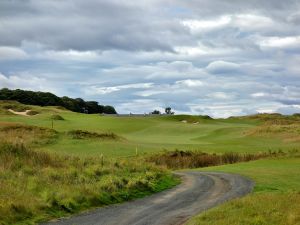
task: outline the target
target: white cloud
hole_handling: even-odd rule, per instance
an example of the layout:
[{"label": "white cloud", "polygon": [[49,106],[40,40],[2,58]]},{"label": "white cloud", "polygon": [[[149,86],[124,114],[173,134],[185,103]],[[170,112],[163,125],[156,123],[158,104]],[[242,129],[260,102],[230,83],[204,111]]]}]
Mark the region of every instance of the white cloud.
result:
[{"label": "white cloud", "polygon": [[254,14],[238,14],[233,16],[233,21],[234,26],[238,27],[242,29],[253,30],[269,27],[273,26],[275,25],[272,19],[268,17],[260,15]]},{"label": "white cloud", "polygon": [[176,81],[176,85],[177,84],[181,86],[182,85],[188,87],[200,87],[204,85],[204,83],[200,80],[186,79],[188,80],[184,80]]},{"label": "white cloud", "polygon": [[233,14],[229,15],[224,15],[218,18],[207,20],[184,20],[180,22],[185,26],[188,27],[193,34],[199,34],[216,30],[219,30],[228,27],[238,28],[242,30],[255,30],[253,31],[260,29],[274,26],[274,23],[272,19],[268,17],[262,15],[256,14]]},{"label": "white cloud", "polygon": [[106,87],[102,87],[92,86],[87,88],[87,90],[85,90],[85,93],[91,95],[101,94],[101,95],[119,91],[121,90],[130,89],[144,89],[151,88],[153,85],[153,83],[137,83],[133,84],[130,84],[114,86]]},{"label": "white cloud", "polygon": [[259,41],[258,43],[261,47],[270,48],[299,48],[300,46],[300,36],[291,36],[289,37],[274,37],[264,38],[264,39]]},{"label": "white cloud", "polygon": [[215,74],[221,73],[225,73],[238,71],[240,69],[240,65],[232,62],[230,62],[219,60],[220,61],[215,61],[210,63],[206,68],[210,73],[217,73]]},{"label": "white cloud", "polygon": [[0,60],[18,60],[27,59],[29,57],[26,52],[19,48],[13,47],[0,46]]},{"label": "white cloud", "polygon": [[74,50],[60,51],[48,50],[44,52],[40,52],[40,53],[36,55],[36,57],[41,58],[52,60],[61,60],[68,61],[72,60],[79,61],[92,61],[100,59],[100,58],[99,54],[95,51],[80,51]]},{"label": "white cloud", "polygon": [[181,21],[182,24],[187,27],[193,32],[195,33],[208,30],[217,29],[225,26],[229,24],[230,24],[231,20],[232,20],[230,16],[226,15],[216,19],[208,20],[185,20]]},{"label": "white cloud", "polygon": [[206,95],[210,98],[214,99],[225,100],[231,99],[235,96],[229,93],[221,92],[215,92],[213,93]]},{"label": "white cloud", "polygon": [[15,89],[19,88],[28,90],[51,91],[49,90],[55,91],[47,86],[47,83],[45,79],[43,78],[31,76],[32,75],[27,74],[19,75],[21,74],[16,75],[6,76],[5,75],[0,73],[0,88],[8,88]]},{"label": "white cloud", "polygon": [[168,93],[168,90],[145,90],[143,91],[135,92],[135,95],[143,97],[149,97],[155,95],[163,94]]},{"label": "white cloud", "polygon": [[268,108],[262,107],[263,108],[258,108],[257,111],[259,113],[274,113],[278,110],[272,108]]},{"label": "white cloud", "polygon": [[123,112],[140,113],[148,113],[153,111],[154,109],[164,112],[164,104],[157,100],[151,99],[135,99],[127,103],[126,101],[117,106],[117,111]]},{"label": "white cloud", "polygon": [[257,98],[268,96],[268,94],[266,93],[260,92],[255,93],[251,94],[252,97]]}]

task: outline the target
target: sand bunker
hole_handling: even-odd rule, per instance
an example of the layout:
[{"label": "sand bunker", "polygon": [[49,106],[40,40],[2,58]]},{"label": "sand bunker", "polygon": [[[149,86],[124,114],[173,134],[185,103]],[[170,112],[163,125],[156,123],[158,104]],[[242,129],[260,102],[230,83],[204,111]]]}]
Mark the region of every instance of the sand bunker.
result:
[{"label": "sand bunker", "polygon": [[14,114],[19,115],[25,116],[29,116],[30,115],[26,114],[32,110],[27,110],[22,112],[18,112],[11,109],[8,109],[8,111]]}]

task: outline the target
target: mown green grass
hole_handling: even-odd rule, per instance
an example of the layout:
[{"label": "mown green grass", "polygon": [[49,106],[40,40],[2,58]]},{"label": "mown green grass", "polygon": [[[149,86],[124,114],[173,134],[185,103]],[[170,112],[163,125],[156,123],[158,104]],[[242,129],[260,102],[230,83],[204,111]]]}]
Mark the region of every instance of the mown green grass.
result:
[{"label": "mown green grass", "polygon": [[254,180],[256,184],[253,193],[246,197],[228,202],[218,207],[208,211],[196,217],[189,221],[188,225],[199,225],[203,224],[212,225],[229,225],[233,224],[238,225],[295,225],[300,224],[300,157],[294,156],[295,157],[266,159],[244,163],[206,168],[200,170],[203,171],[212,171],[234,173],[240,174],[248,177]]},{"label": "mown green grass", "polygon": [[[71,112],[58,109],[54,107],[45,107],[29,106],[34,110],[40,112],[40,114],[28,117],[0,113],[0,122],[14,122],[50,128],[52,127],[52,121],[51,117],[54,115],[59,115],[65,120],[53,120],[54,129],[59,132],[60,136],[55,143],[50,146],[43,146],[42,149],[63,153],[79,155],[87,155],[91,156],[99,154],[103,154],[107,156],[133,156],[138,148],[139,154],[163,151],[164,149],[171,150],[179,149],[184,150],[197,150],[205,152],[212,152],[221,153],[230,151],[233,152],[249,152],[249,153],[272,150],[289,150],[300,147],[300,141],[286,141],[286,138],[276,137],[271,133],[271,135],[249,135],[249,131],[255,128],[263,122],[249,118],[237,118],[213,120],[195,116],[187,116],[183,115],[175,116],[151,117],[121,117],[111,116],[89,115]],[[124,138],[124,141],[104,140],[106,141],[91,140],[87,141],[83,140],[73,140],[63,134],[71,130],[86,130],[92,132],[108,133],[112,132]],[[186,119],[187,123],[181,121]]]}]

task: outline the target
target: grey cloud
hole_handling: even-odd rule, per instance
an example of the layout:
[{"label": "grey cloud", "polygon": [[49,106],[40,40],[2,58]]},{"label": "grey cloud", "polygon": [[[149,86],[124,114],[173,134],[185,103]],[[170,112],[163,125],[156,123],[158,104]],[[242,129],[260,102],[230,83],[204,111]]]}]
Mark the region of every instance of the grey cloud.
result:
[{"label": "grey cloud", "polygon": [[240,0],[226,1],[212,0],[208,1],[204,0],[200,0],[182,1],[178,0],[177,2],[178,4],[188,8],[193,9],[196,15],[206,16],[210,16],[230,13],[234,13],[239,12],[237,13],[252,12],[259,12],[267,14],[281,18],[285,18],[287,14],[284,15],[284,12],[295,12],[299,9],[300,5],[298,0],[289,0],[285,1],[275,0],[266,0],[262,1],[258,0],[252,0],[248,1]]},{"label": "grey cloud", "polygon": [[[182,40],[188,41],[187,30],[179,24],[168,20],[162,17],[158,18],[150,13],[146,8],[132,4],[119,1],[62,1],[39,1],[35,0],[29,1],[5,1],[0,3],[1,12],[6,12],[1,15],[1,24],[0,29],[2,36],[0,44],[20,46],[23,40],[40,43],[52,49],[65,49],[86,50],[97,49],[101,50],[112,49],[121,49],[131,51],[143,50],[148,51],[158,50],[167,51],[172,51],[172,44]],[[22,13],[18,14],[22,8]]]},{"label": "grey cloud", "polygon": [[25,59],[29,57],[26,52],[21,49],[13,47],[1,47],[0,45],[0,60],[14,60]]},{"label": "grey cloud", "polygon": [[299,12],[300,6],[297,0],[278,1],[274,0],[252,0],[248,1],[240,0],[227,1],[211,0],[193,0],[189,1],[177,0],[112,1],[50,0],[2,0],[0,4],[0,87],[20,88],[51,91],[59,95],[68,95],[72,97],[81,97],[107,104],[115,105],[119,112],[143,112],[170,106],[177,112],[209,114],[218,117],[259,112],[294,111],[298,110],[300,87],[299,71],[300,58],[299,41],[300,33]]}]

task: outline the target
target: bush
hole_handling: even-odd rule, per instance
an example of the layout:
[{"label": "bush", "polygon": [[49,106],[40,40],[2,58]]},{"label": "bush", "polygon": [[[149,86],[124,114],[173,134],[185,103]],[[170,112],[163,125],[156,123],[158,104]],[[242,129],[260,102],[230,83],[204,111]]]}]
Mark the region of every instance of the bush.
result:
[{"label": "bush", "polygon": [[283,155],[283,152],[272,152],[252,154],[242,154],[230,152],[222,154],[210,154],[197,151],[183,151],[175,150],[177,151],[164,152],[166,153],[152,155],[147,158],[147,161],[155,163],[157,165],[162,165],[172,169],[196,168],[214,166],[225,164],[230,164],[234,163],[260,159],[261,158],[272,156]]},{"label": "bush", "polygon": [[72,130],[67,133],[74,139],[86,139],[90,138],[101,139],[113,139],[115,140],[120,139],[120,136],[117,135],[113,133],[100,133],[92,132],[81,130]]},{"label": "bush", "polygon": [[57,114],[56,115],[52,115],[51,118],[53,120],[65,120],[63,117]]},{"label": "bush", "polygon": [[28,110],[26,114],[29,115],[36,115],[40,113],[38,111],[30,110],[29,112]]}]

